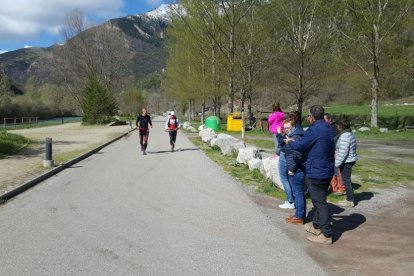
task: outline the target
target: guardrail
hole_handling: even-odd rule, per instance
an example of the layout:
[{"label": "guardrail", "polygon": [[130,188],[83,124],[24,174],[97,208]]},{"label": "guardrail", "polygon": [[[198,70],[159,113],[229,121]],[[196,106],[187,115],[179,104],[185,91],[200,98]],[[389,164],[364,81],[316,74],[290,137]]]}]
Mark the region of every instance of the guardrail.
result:
[{"label": "guardrail", "polygon": [[5,129],[8,127],[16,128],[19,127],[23,127],[36,124],[37,126],[39,123],[39,117],[18,117],[20,118],[14,117],[16,118],[3,118],[3,128]]}]

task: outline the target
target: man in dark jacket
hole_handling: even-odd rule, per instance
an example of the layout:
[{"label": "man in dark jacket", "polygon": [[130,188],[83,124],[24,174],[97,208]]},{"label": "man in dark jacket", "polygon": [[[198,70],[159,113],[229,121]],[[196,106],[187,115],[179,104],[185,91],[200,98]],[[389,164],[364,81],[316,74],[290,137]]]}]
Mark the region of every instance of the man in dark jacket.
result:
[{"label": "man in dark jacket", "polygon": [[308,119],[311,125],[304,135],[301,140],[297,141],[290,139],[285,140],[292,149],[302,151],[307,157],[305,167],[306,174],[305,183],[308,187],[314,208],[314,217],[312,222],[305,225],[305,230],[314,235],[308,236],[307,239],[313,242],[324,244],[332,244],[332,234],[331,217],[329,213],[327,201],[326,199],[330,182],[334,174],[334,149],[335,151],[333,131],[331,127],[328,123],[324,121],[324,108],[318,105],[315,105],[310,108],[310,112]]}]

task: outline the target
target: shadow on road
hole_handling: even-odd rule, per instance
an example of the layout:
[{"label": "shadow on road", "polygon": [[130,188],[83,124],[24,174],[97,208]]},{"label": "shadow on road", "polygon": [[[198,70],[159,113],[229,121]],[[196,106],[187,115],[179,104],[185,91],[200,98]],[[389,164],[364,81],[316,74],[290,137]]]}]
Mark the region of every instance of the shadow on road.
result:
[{"label": "shadow on road", "polygon": [[[148,154],[152,154],[169,153],[173,153],[169,150],[165,150],[163,151],[147,151]],[[198,151],[201,149],[197,148],[189,148],[187,149],[177,149],[173,152],[189,151]]]},{"label": "shadow on road", "polygon": [[333,235],[332,237],[334,242],[338,240],[342,235],[344,232],[356,229],[357,228],[361,225],[366,222],[366,217],[360,214],[352,214],[348,215],[334,215],[332,216],[333,226],[334,232],[333,230]]},{"label": "shadow on road", "polygon": [[[338,215],[345,211],[345,209],[333,204],[329,204],[329,210],[332,215],[332,222],[334,231],[332,237],[334,242],[340,238],[344,232],[352,230],[357,228],[361,225],[367,221],[364,215],[358,214],[342,215]],[[312,221],[314,216],[314,208],[308,214],[307,219],[308,223]]]}]

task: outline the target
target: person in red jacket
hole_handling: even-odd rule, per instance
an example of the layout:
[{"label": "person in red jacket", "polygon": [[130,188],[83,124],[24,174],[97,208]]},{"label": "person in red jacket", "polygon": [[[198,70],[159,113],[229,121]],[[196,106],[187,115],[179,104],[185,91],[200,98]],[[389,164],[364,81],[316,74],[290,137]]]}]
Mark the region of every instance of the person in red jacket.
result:
[{"label": "person in red jacket", "polygon": [[174,111],[172,111],[169,116],[166,122],[165,126],[165,130],[169,133],[171,149],[171,152],[174,152],[175,145],[176,141],[177,131],[178,130],[180,125],[179,122],[178,118],[176,116]]}]

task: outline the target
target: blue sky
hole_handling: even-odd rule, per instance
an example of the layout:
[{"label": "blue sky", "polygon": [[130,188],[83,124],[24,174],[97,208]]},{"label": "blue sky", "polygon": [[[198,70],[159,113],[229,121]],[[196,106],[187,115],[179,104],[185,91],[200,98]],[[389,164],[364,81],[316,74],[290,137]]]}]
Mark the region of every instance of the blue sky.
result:
[{"label": "blue sky", "polygon": [[57,43],[63,42],[59,30],[62,25],[64,17],[72,10],[76,8],[81,10],[86,16],[90,20],[96,23],[101,23],[113,18],[123,17],[127,15],[141,14],[149,11],[157,7],[163,3],[170,3],[175,1],[169,0],[1,0],[0,7],[0,53],[6,51],[10,51],[29,46],[34,47],[47,47]]}]

